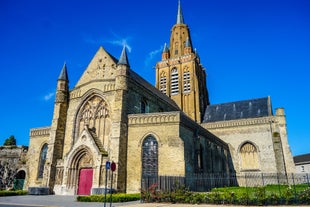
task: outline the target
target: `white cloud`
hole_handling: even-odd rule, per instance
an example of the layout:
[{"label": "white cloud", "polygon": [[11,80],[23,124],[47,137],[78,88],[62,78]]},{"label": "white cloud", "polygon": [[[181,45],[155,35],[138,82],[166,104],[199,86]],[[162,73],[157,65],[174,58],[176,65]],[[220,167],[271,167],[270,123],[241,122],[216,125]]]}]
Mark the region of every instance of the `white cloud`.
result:
[{"label": "white cloud", "polygon": [[51,92],[49,93],[45,95],[44,95],[43,99],[45,100],[43,101],[48,101],[53,98],[55,93],[53,92]]},{"label": "white cloud", "polygon": [[148,66],[155,56],[162,52],[163,48],[163,46],[159,47],[161,48],[152,51],[148,53],[148,55],[145,60],[144,62],[146,67],[147,66]]},{"label": "white cloud", "polygon": [[131,37],[122,37],[113,32],[112,33],[115,39],[113,40],[108,40],[107,42],[113,45],[122,46],[124,46],[125,45],[128,51],[131,52],[132,48],[129,44],[128,42]]},{"label": "white cloud", "polygon": [[131,37],[122,37],[113,32],[111,32],[113,37],[113,39],[107,39],[99,38],[97,39],[90,36],[88,36],[84,35],[84,41],[87,43],[98,45],[99,45],[105,42],[116,46],[120,46],[123,47],[125,45],[129,53],[130,51],[131,53],[132,48],[129,44],[129,39],[130,41]]}]

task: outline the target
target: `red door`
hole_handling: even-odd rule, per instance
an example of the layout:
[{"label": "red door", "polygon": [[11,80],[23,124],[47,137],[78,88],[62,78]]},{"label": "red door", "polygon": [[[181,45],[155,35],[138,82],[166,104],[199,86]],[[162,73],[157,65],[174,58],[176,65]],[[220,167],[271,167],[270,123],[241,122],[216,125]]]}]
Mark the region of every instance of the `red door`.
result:
[{"label": "red door", "polygon": [[90,195],[92,184],[93,173],[93,169],[85,168],[86,169],[81,169],[79,174],[79,178],[78,193],[76,194],[81,195]]}]

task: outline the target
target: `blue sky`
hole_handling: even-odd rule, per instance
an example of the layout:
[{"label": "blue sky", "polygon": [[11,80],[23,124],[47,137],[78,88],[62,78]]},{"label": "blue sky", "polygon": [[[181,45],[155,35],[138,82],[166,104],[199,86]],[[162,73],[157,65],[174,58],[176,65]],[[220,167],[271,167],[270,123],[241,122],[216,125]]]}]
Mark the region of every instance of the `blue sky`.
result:
[{"label": "blue sky", "polygon": [[[171,27],[176,23],[177,0],[163,0],[149,1],[133,0],[129,1],[123,0],[108,1],[104,0],[0,0],[0,59],[1,79],[0,84],[1,92],[0,145],[12,134],[16,137],[18,145],[29,145],[29,128],[49,126],[52,120],[54,96],[57,78],[65,61],[67,65],[71,89],[75,85],[100,45],[118,59],[124,43],[128,45],[130,65],[132,69],[154,85],[155,79],[154,65],[160,60],[164,42],[169,43]],[[211,103],[213,104],[271,96],[273,108],[284,107],[287,117],[289,142],[294,156],[310,152],[310,121],[309,73],[310,65],[310,0],[181,0],[185,23],[190,27],[193,45],[197,50],[208,75],[207,82]]]}]

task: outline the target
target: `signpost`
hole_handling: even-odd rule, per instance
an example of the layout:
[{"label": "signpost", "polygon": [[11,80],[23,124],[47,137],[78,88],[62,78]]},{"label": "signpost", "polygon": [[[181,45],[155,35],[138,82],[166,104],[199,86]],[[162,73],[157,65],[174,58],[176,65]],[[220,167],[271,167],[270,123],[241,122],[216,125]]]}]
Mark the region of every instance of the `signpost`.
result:
[{"label": "signpost", "polygon": [[105,181],[104,198],[104,207],[106,207],[106,197],[107,191],[108,175],[108,171],[111,170],[111,177],[110,194],[110,207],[112,207],[112,193],[113,177],[113,173],[116,169],[116,162],[115,164],[112,160],[112,164],[110,161],[107,161],[106,164],[106,172]]},{"label": "signpost", "polygon": [[107,185],[108,171],[110,168],[111,163],[108,161],[106,161],[106,168],[105,181],[104,196],[104,207],[106,207],[106,197],[107,189]]},{"label": "signpost", "polygon": [[113,173],[116,169],[116,165],[112,160],[111,167],[111,172],[112,170],[111,176],[111,180],[110,195],[110,207],[112,207],[112,192],[113,178]]}]

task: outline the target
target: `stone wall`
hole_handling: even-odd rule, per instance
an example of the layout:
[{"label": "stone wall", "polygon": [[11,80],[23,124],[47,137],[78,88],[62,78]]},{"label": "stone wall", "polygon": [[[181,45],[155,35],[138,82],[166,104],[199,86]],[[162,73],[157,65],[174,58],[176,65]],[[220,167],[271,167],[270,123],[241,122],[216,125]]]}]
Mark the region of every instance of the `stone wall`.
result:
[{"label": "stone wall", "polygon": [[[162,113],[138,114],[133,114],[128,116],[128,126],[127,183],[127,193],[139,192],[141,186],[142,168],[142,145],[145,138],[151,135],[155,138],[158,143],[158,176],[186,176],[195,173],[209,172],[207,166],[211,166],[211,171],[222,172],[229,172],[228,165],[228,145],[220,140],[181,112],[160,112]],[[207,159],[211,153],[211,144],[213,149],[213,160]],[[199,153],[203,153],[204,159],[200,161],[200,157]],[[217,163],[221,167],[216,167],[214,163]]]},{"label": "stone wall", "polygon": [[14,179],[16,178],[17,174],[20,170],[26,171],[26,169],[25,165],[27,160],[26,156],[28,149],[28,147],[20,146],[0,146],[0,190],[12,189],[14,186]]},{"label": "stone wall", "polygon": [[27,154],[28,177],[28,181],[26,185],[28,187],[41,187],[46,185],[46,183],[44,183],[42,179],[38,179],[37,176],[38,176],[38,172],[40,157],[41,150],[44,144],[48,144],[49,137],[50,133],[50,127],[43,127],[41,128],[34,128],[30,130],[29,150]]},{"label": "stone wall", "polygon": [[276,173],[285,171],[288,173],[294,172],[291,152],[288,144],[285,119],[282,110],[280,115],[257,118],[226,121],[202,124],[204,127],[230,145],[230,151],[235,169],[237,173],[245,171],[241,166],[241,158],[240,149],[242,145],[248,142],[254,145],[258,149],[259,165],[259,171],[266,173]]}]

